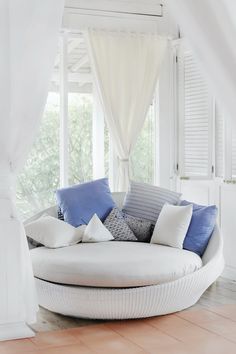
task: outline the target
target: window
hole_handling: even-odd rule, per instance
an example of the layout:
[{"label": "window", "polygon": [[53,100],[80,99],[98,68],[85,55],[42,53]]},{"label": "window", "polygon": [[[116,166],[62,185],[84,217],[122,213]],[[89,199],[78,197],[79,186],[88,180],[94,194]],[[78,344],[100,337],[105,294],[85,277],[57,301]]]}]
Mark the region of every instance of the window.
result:
[{"label": "window", "polygon": [[[117,174],[117,165],[111,139],[104,119],[104,115],[93,86],[93,82],[88,54],[83,36],[64,34],[61,39],[59,52],[57,56],[51,81],[47,104],[36,141],[30,153],[24,169],[18,179],[17,196],[17,204],[23,219],[27,218],[48,207],[55,204],[55,190],[60,187],[79,183],[106,176],[112,180]],[[150,108],[142,131],[134,148],[131,158],[131,165],[134,180],[150,183],[155,182],[156,136],[156,106],[154,101]]]},{"label": "window", "polygon": [[68,132],[69,142],[69,185],[71,185],[87,181],[92,180],[93,176],[93,148],[92,144],[93,140],[92,134],[93,128],[93,99],[92,94],[71,93],[71,91],[68,96],[69,100],[68,101],[69,112],[68,116],[69,126]]},{"label": "window", "polygon": [[181,178],[205,179],[206,180],[215,177],[224,179],[229,183],[235,183],[236,177],[236,128],[229,117],[228,118],[220,106],[211,94],[204,78],[193,55],[185,46],[182,42],[178,49],[178,79],[177,83],[178,95],[178,124],[179,172]]},{"label": "window", "polygon": [[131,157],[132,175],[133,180],[152,184],[155,183],[155,169],[156,163],[155,159],[156,155],[156,143],[155,145],[156,137],[156,114],[155,99],[149,109],[143,128],[135,146]]}]

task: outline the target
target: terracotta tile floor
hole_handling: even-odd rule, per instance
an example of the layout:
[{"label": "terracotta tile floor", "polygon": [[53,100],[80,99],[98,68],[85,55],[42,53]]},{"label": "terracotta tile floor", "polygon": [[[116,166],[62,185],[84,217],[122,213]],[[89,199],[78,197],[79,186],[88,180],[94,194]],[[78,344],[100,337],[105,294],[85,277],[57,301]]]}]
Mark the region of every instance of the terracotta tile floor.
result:
[{"label": "terracotta tile floor", "polygon": [[34,327],[36,334],[35,338],[0,342],[0,354],[126,354],[236,354],[236,282],[227,281],[222,278],[206,291],[198,303],[190,309],[170,315],[137,320],[103,322],[75,319],[54,314],[42,309],[40,310],[38,322]]},{"label": "terracotta tile floor", "polygon": [[175,314],[138,320],[115,321],[98,324],[48,332],[40,332],[36,334],[35,338],[18,340],[5,342],[0,342],[0,354],[89,354],[153,354],[236,354],[236,304],[232,305],[223,304],[207,309],[195,308],[180,312]]}]

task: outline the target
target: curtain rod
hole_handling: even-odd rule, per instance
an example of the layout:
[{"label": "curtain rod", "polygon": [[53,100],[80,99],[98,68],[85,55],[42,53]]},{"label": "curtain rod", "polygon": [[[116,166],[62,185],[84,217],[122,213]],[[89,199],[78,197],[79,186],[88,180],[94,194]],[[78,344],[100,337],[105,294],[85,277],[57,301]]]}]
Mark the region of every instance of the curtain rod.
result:
[{"label": "curtain rod", "polygon": [[108,10],[85,8],[74,7],[66,6],[66,9],[80,10],[93,11],[101,12],[106,13],[124,14],[127,15],[145,16],[152,17],[163,17],[163,4],[159,4],[159,5],[161,8],[161,12],[160,16],[159,14],[141,13],[135,12],[117,11],[113,10]]}]

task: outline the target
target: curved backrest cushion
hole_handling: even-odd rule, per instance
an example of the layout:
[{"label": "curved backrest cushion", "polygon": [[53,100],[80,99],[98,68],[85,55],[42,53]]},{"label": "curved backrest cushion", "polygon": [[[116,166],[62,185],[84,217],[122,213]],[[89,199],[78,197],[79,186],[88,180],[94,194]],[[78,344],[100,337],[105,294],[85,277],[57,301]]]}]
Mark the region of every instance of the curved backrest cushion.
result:
[{"label": "curved backrest cushion", "polygon": [[175,192],[170,190],[149,184],[131,181],[130,185],[129,190],[126,196],[123,207],[123,212],[132,216],[150,221],[154,224],[156,224],[156,222],[163,206],[166,203],[174,205],[178,204],[181,194]]},{"label": "curved backrest cushion", "polygon": [[193,213],[191,222],[185,238],[183,248],[190,251],[194,252],[200,256],[202,256],[207,246],[215,226],[217,217],[217,208],[215,205],[209,206],[204,206],[196,204],[184,200],[180,202],[182,206],[192,204],[193,206]]},{"label": "curved backrest cushion", "polygon": [[56,191],[56,196],[59,207],[64,216],[64,220],[70,224],[76,227],[83,224],[88,224],[95,213],[103,222],[115,205],[114,201],[111,194],[107,178],[103,178],[94,181],[72,186],[67,188],[63,188]]}]

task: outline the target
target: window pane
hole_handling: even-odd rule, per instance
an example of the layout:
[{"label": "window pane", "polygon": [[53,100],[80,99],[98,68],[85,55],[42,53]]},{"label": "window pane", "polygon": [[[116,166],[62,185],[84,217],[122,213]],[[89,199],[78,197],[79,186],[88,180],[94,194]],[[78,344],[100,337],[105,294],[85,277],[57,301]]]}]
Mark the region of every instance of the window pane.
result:
[{"label": "window pane", "polygon": [[155,126],[155,108],[154,104],[152,104],[147,115],[143,128],[135,146],[131,156],[132,172],[132,180],[148,183],[154,183],[155,181],[155,131],[156,131]]},{"label": "window pane", "polygon": [[92,180],[93,175],[92,160],[92,133],[93,111],[93,101],[92,94],[73,93],[69,93],[68,101],[69,109],[69,184],[71,185]]},{"label": "window pane", "polygon": [[47,104],[45,110],[38,135],[34,144],[31,150],[23,171],[18,177],[17,190],[17,205],[22,218],[25,219],[50,206],[55,204],[54,190],[59,186],[59,94],[51,91],[48,96]]}]

